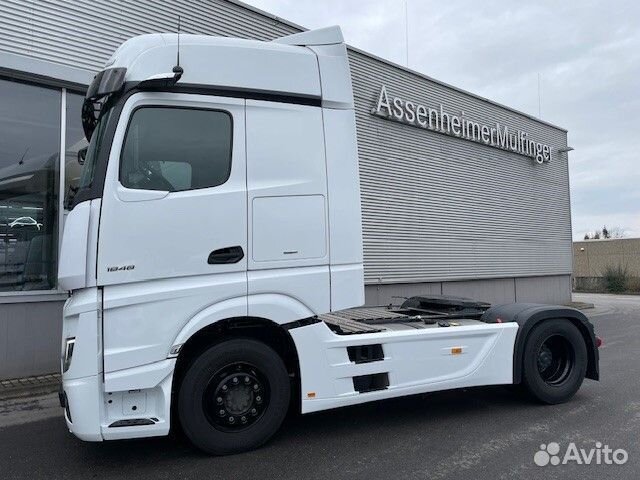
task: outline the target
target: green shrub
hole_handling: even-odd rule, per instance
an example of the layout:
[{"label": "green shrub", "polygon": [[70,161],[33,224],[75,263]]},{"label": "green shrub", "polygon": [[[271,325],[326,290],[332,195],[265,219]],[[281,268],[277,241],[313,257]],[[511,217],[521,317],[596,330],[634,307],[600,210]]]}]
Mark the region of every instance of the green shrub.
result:
[{"label": "green shrub", "polygon": [[615,293],[623,292],[627,290],[630,278],[628,267],[619,265],[617,266],[607,266],[604,271],[603,276],[605,287],[608,292]]}]

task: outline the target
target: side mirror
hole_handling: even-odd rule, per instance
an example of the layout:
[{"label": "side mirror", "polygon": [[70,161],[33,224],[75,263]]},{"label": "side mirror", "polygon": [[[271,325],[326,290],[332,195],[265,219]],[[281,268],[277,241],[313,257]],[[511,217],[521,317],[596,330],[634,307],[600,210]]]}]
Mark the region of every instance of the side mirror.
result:
[{"label": "side mirror", "polygon": [[77,153],[77,160],[80,165],[84,165],[88,149],[88,147],[84,147],[80,149],[79,149]]}]

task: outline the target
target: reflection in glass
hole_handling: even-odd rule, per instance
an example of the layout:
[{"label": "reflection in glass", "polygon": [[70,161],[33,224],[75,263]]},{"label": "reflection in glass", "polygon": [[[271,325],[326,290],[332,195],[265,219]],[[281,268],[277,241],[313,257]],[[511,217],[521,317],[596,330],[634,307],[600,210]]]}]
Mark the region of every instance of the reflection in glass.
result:
[{"label": "reflection in glass", "polygon": [[180,191],[218,186],[226,182],[231,172],[232,123],[230,114],[220,111],[184,108],[144,107],[136,110],[131,118],[122,152],[120,179],[122,185],[128,188],[150,190]]},{"label": "reflection in glass", "polygon": [[81,120],[81,110],[84,99],[84,95],[72,93],[67,91],[66,102],[66,117],[65,162],[65,183],[64,190],[65,200],[64,204],[67,209],[70,207],[70,203],[77,190],[82,170],[82,166],[78,162],[78,151],[87,146]]},{"label": "reflection in glass", "polygon": [[55,288],[57,261],[60,122],[60,107],[61,91],[0,79],[0,183],[0,291],[42,290]]}]

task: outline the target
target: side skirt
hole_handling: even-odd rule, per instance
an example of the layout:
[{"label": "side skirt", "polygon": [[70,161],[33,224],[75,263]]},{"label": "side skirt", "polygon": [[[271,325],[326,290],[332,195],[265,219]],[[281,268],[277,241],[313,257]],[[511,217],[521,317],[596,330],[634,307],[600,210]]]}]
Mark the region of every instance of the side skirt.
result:
[{"label": "side skirt", "polygon": [[518,325],[514,323],[487,324],[479,323],[451,328],[393,331],[348,335],[336,335],[323,322],[289,330],[298,352],[300,366],[302,413],[306,413],[373,401],[422,393],[466,387],[486,385],[509,384],[513,383],[513,360],[514,346]]}]

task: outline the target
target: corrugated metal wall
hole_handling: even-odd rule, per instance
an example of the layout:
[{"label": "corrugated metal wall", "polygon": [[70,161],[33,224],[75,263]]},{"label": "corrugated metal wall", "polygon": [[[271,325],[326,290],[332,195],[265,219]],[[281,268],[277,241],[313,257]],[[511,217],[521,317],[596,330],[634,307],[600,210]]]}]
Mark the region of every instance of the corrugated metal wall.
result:
[{"label": "corrugated metal wall", "polygon": [[[566,153],[560,159],[555,150],[566,145],[566,132],[411,73],[352,50],[350,58],[356,101],[362,190],[366,277],[368,283],[385,283],[564,274],[571,273],[571,235],[568,167]],[[435,108],[442,104],[445,112],[457,114],[464,110],[465,117],[480,123],[508,125],[511,130],[523,129],[532,138],[551,145],[552,162],[541,165],[526,157],[469,141],[390,121],[371,115],[383,83],[391,95]]]},{"label": "corrugated metal wall", "polygon": [[[566,144],[566,132],[525,116],[352,50],[350,56],[356,104],[362,190],[366,282],[373,283],[419,282],[461,279],[571,274],[570,206],[566,155],[560,160],[554,150]],[[299,31],[296,27],[225,0],[191,1],[100,1],[4,0],[0,5],[0,22],[3,27],[0,50],[96,71],[124,39],[143,33],[176,30],[177,15],[181,15],[183,32],[268,39]],[[524,157],[467,141],[387,121],[369,114],[384,83],[390,94],[431,106],[444,105],[447,112],[456,114],[463,109],[467,118],[484,123],[500,122],[510,128],[527,130],[532,138],[550,144],[554,153],[551,164],[539,165]]]},{"label": "corrugated metal wall", "polygon": [[0,21],[3,27],[0,43],[1,50],[95,71],[102,68],[106,60],[123,41],[133,36],[148,33],[177,31],[178,14],[181,16],[181,30],[185,33],[199,33],[213,35],[252,38],[266,40],[298,31],[298,29],[264,16],[225,0],[170,0],[166,1],[146,0],[1,0],[0,5]]}]

